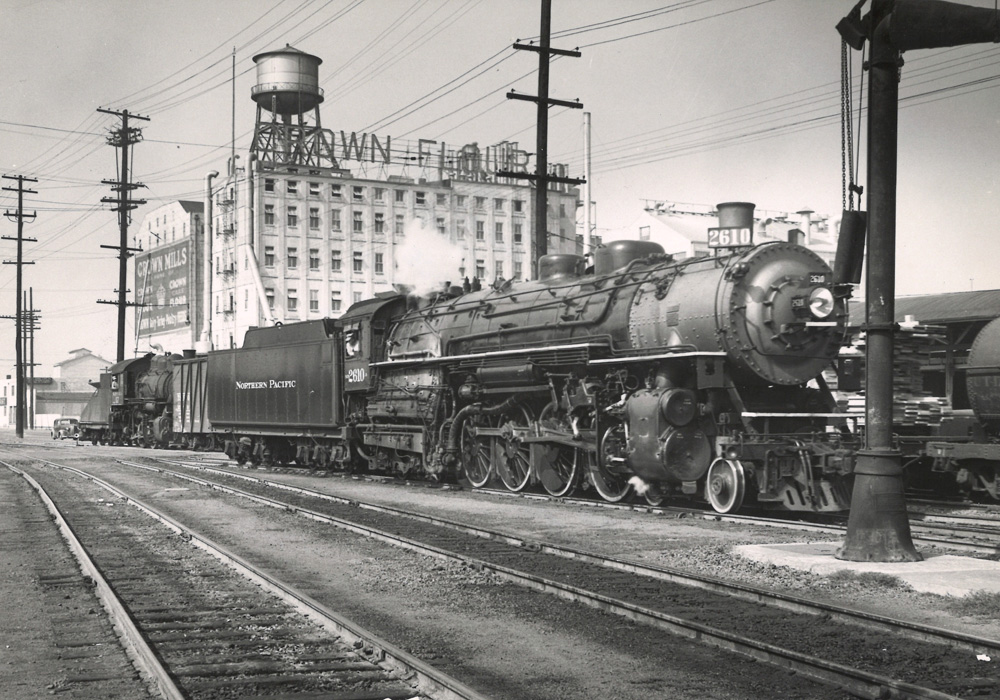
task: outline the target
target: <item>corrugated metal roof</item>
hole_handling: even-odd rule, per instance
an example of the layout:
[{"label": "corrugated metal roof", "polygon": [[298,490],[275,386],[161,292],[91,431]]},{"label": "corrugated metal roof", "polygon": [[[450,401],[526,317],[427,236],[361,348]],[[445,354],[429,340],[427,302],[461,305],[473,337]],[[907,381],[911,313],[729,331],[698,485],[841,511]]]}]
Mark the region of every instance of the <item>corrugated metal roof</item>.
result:
[{"label": "corrugated metal roof", "polygon": [[[1000,316],[1000,289],[939,294],[904,296],[896,298],[894,311],[896,322],[903,322],[908,314],[921,324],[944,324],[952,322],[989,320]],[[851,325],[858,325],[863,322],[865,311],[865,300],[852,300],[850,309]]]}]

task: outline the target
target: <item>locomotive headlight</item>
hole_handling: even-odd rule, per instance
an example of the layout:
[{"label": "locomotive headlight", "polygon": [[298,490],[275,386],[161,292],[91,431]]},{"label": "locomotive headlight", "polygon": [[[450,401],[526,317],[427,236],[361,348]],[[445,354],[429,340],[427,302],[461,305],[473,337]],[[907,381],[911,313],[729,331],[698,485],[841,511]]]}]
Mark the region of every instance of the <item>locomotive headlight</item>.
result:
[{"label": "locomotive headlight", "polygon": [[834,310],[835,304],[834,298],[831,290],[825,287],[817,287],[810,292],[808,305],[811,314],[818,319],[824,319],[830,316]]}]

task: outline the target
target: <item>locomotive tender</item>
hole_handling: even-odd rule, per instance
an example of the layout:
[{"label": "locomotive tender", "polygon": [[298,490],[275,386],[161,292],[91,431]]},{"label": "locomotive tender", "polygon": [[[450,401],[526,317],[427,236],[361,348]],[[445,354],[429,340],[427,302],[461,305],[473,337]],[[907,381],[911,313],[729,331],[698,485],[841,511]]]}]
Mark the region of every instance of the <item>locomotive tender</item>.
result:
[{"label": "locomotive tender", "polygon": [[[173,358],[171,400],[137,432],[187,447],[221,447],[240,463],[294,462],[319,468],[368,470],[444,480],[464,477],[477,488],[497,480],[513,492],[537,484],[556,497],[592,486],[603,499],[619,502],[636,488],[653,504],[669,491],[705,499],[720,513],[738,509],[746,497],[777,509],[830,511],[848,508],[855,443],[821,375],[836,359],[845,336],[847,292],[833,284],[831,269],[809,249],[785,241],[720,250],[712,256],[677,261],[649,241],[618,241],[596,251],[593,269],[584,269],[584,257],[564,254],[541,257],[537,281],[500,283],[477,292],[453,286],[427,300],[388,292],[350,307],[343,317],[250,330],[242,349],[211,352],[206,356]],[[719,205],[722,217],[752,224],[752,204]]]}]

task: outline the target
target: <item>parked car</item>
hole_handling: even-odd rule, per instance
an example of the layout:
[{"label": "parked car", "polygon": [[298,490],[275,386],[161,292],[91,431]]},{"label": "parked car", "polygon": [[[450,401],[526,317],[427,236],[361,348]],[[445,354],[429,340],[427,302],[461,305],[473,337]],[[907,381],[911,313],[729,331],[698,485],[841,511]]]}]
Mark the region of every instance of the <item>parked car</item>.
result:
[{"label": "parked car", "polygon": [[75,439],[79,437],[79,420],[76,418],[59,418],[54,421],[51,431],[52,439],[57,439],[70,438]]}]

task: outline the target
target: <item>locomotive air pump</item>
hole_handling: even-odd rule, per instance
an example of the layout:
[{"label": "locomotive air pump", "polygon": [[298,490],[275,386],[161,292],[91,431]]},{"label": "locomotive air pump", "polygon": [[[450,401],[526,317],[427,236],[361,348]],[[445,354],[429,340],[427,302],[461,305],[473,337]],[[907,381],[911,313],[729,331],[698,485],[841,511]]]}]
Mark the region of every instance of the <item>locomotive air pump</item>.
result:
[{"label": "locomotive air pump", "polygon": [[922,559],[912,545],[903,487],[903,471],[900,453],[892,447],[893,368],[895,275],[895,216],[896,200],[898,88],[902,51],[1000,41],[1000,23],[997,10],[980,9],[939,0],[873,0],[869,14],[861,18],[863,0],[836,26],[844,41],[857,51],[870,41],[868,137],[868,273],[867,300],[866,449],[858,452],[851,510],[845,542],[836,557],[856,561],[916,561]]}]

